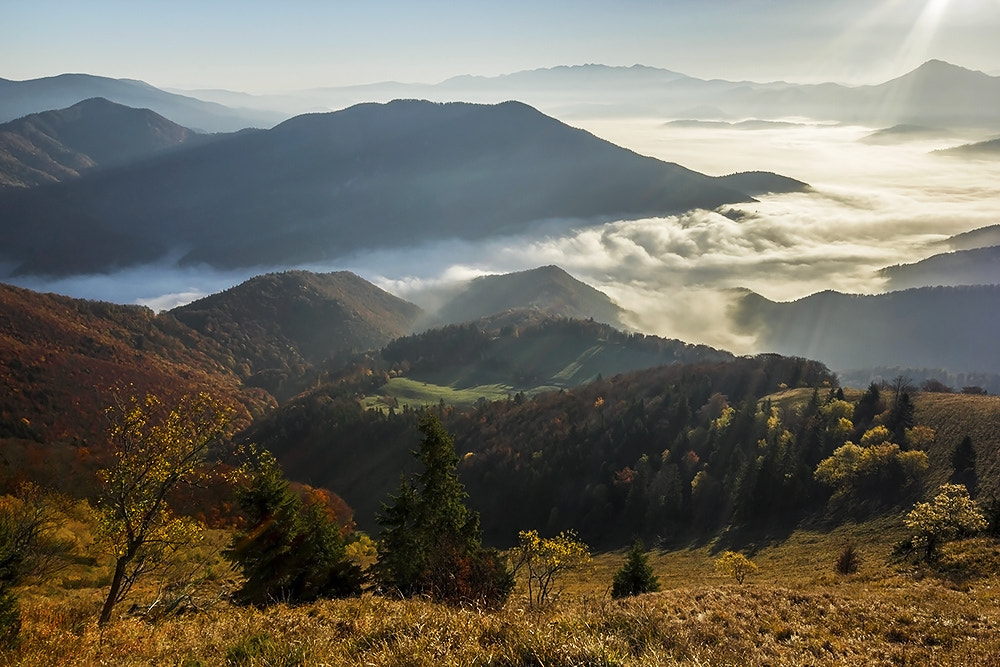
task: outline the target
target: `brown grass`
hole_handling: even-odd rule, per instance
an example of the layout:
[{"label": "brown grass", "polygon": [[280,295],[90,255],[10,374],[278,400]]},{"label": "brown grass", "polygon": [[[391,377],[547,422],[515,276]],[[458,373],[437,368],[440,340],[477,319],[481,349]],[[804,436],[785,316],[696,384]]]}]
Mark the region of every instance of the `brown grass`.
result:
[{"label": "brown grass", "polygon": [[[0,658],[0,664],[37,665],[506,665],[842,665],[999,665],[1000,657],[1000,549],[994,540],[980,539],[945,546],[941,561],[933,567],[894,560],[889,554],[900,533],[898,516],[869,524],[843,527],[828,533],[800,531],[778,545],[762,546],[753,556],[761,571],[739,586],[712,571],[715,553],[710,546],[650,554],[664,591],[617,602],[607,594],[613,572],[622,564],[623,552],[599,555],[591,568],[570,580],[555,603],[541,609],[528,608],[522,591],[497,612],[450,608],[419,600],[393,600],[372,596],[292,607],[280,605],[264,610],[236,607],[206,594],[184,613],[150,621],[123,610],[118,619],[102,633],[96,626],[101,589],[29,589],[22,592],[24,625],[20,650]],[[862,568],[847,577],[835,572],[836,559],[847,540],[854,540],[862,554]],[[232,582],[218,581],[217,593]]]}]

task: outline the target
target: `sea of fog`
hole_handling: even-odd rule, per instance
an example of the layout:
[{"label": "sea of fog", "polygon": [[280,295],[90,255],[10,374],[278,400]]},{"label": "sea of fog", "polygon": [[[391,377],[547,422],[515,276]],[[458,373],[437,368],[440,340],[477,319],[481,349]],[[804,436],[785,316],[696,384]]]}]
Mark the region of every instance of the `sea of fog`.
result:
[{"label": "sea of fog", "polygon": [[741,354],[755,351],[753,339],[733,333],[725,324],[733,288],[747,288],[775,300],[792,300],[826,289],[855,293],[878,293],[885,285],[876,272],[885,266],[916,261],[948,249],[942,242],[953,235],[1000,222],[1000,161],[978,161],[935,155],[931,151],[989,137],[958,136],[880,145],[863,141],[875,128],[802,123],[757,129],[722,126],[683,126],[652,119],[573,119],[568,122],[634,151],[712,175],[754,170],[772,171],[810,183],[811,192],[761,196],[758,202],[719,212],[695,211],[682,215],[595,225],[562,220],[525,235],[470,242],[453,240],[354,255],[321,265],[219,271],[205,267],[177,267],[168,262],[114,274],[53,280],[23,278],[17,284],[38,290],[166,309],[229,287],[262,272],[292,268],[352,271],[404,298],[432,310],[449,292],[477,275],[511,272],[553,263],[604,292],[634,314],[632,326],[644,332],[722,347]]}]

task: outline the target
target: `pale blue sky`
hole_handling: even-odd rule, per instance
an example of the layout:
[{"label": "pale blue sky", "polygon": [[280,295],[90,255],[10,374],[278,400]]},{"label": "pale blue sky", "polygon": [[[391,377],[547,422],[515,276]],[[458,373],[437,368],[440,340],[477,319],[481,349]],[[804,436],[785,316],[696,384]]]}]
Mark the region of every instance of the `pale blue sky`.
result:
[{"label": "pale blue sky", "polygon": [[706,78],[874,83],[905,73],[931,57],[1000,75],[1000,0],[595,0],[419,1],[386,0],[350,1],[173,0],[169,2],[137,0],[48,0],[44,3],[6,0],[0,30],[0,77],[19,80],[72,72],[141,79],[159,87],[222,88],[252,92],[277,92],[318,86],[393,81],[434,83],[458,74],[492,75],[563,64],[651,65]]}]

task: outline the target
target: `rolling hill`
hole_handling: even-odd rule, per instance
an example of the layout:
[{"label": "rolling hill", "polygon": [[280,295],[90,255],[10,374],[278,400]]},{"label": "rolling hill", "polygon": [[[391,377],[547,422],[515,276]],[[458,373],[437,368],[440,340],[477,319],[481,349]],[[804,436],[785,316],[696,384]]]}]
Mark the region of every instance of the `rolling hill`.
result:
[{"label": "rolling hill", "polygon": [[1000,138],[959,146],[954,148],[936,151],[934,152],[937,154],[969,158],[988,159],[995,159],[1000,158]]},{"label": "rolling hill", "polygon": [[394,340],[381,350],[381,359],[392,371],[387,382],[368,394],[377,400],[369,405],[389,406],[437,404],[441,397],[449,404],[470,405],[480,399],[504,399],[516,393],[532,394],[573,388],[595,380],[637,370],[672,364],[720,362],[732,360],[733,354],[702,345],[695,345],[672,339],[625,333],[598,322],[539,316],[533,313],[525,324],[512,324],[508,317],[489,318],[461,325],[451,325]]},{"label": "rolling hill", "polygon": [[37,113],[0,125],[0,187],[28,187],[75,178],[89,169],[122,165],[170,149],[195,143],[205,138],[147,109],[135,109],[116,104],[102,98],[91,98],[66,109]]},{"label": "rolling hill", "polygon": [[363,104],[340,112],[299,116],[267,131],[243,133],[118,170],[93,174],[54,187],[42,195],[27,191],[0,198],[0,236],[4,258],[17,263],[19,274],[75,274],[149,262],[173,252],[182,253],[182,261],[222,267],[274,266],[341,256],[364,249],[406,246],[441,238],[476,238],[525,230],[540,221],[574,219],[593,221],[650,216],[751,200],[750,196],[720,181],[676,165],[641,156],[566,125],[523,104],[511,102],[492,106],[401,101],[386,104]]}]

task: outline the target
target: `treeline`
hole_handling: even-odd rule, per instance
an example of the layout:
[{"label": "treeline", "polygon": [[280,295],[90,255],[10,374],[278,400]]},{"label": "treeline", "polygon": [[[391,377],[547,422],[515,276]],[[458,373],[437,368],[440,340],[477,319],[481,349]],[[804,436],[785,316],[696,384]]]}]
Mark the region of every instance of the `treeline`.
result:
[{"label": "treeline", "polygon": [[602,341],[621,346],[630,351],[656,358],[660,364],[732,360],[731,354],[707,346],[638,333],[622,332],[609,325],[590,320],[551,318],[523,326],[509,324],[493,329],[486,320],[463,324],[451,325],[396,339],[385,346],[381,353],[383,360],[394,368],[416,371],[459,365],[495,358],[499,360],[518,340],[523,347],[538,339],[554,338],[568,340]]},{"label": "treeline", "polygon": [[[547,535],[574,529],[587,544],[620,547],[638,534],[652,543],[662,538],[708,534],[732,522],[748,525],[784,524],[810,514],[866,514],[909,500],[919,491],[919,476],[927,458],[907,454],[934,436],[914,429],[912,405],[905,393],[881,396],[876,387],[855,404],[840,399],[834,378],[821,363],[770,354],[722,363],[666,366],[604,379],[576,389],[494,402],[481,401],[469,410],[440,405],[431,409],[454,435],[462,479],[470,493],[470,505],[481,514],[485,541],[499,545],[512,545],[519,531],[534,528]],[[415,445],[414,430],[424,410],[365,411],[346,385],[319,390],[284,407],[243,435],[277,454],[291,477],[334,489],[354,508],[359,527],[369,527],[380,500],[391,490]],[[801,388],[797,399],[778,404],[761,399],[784,388]],[[816,472],[827,459],[828,478]]]}]

